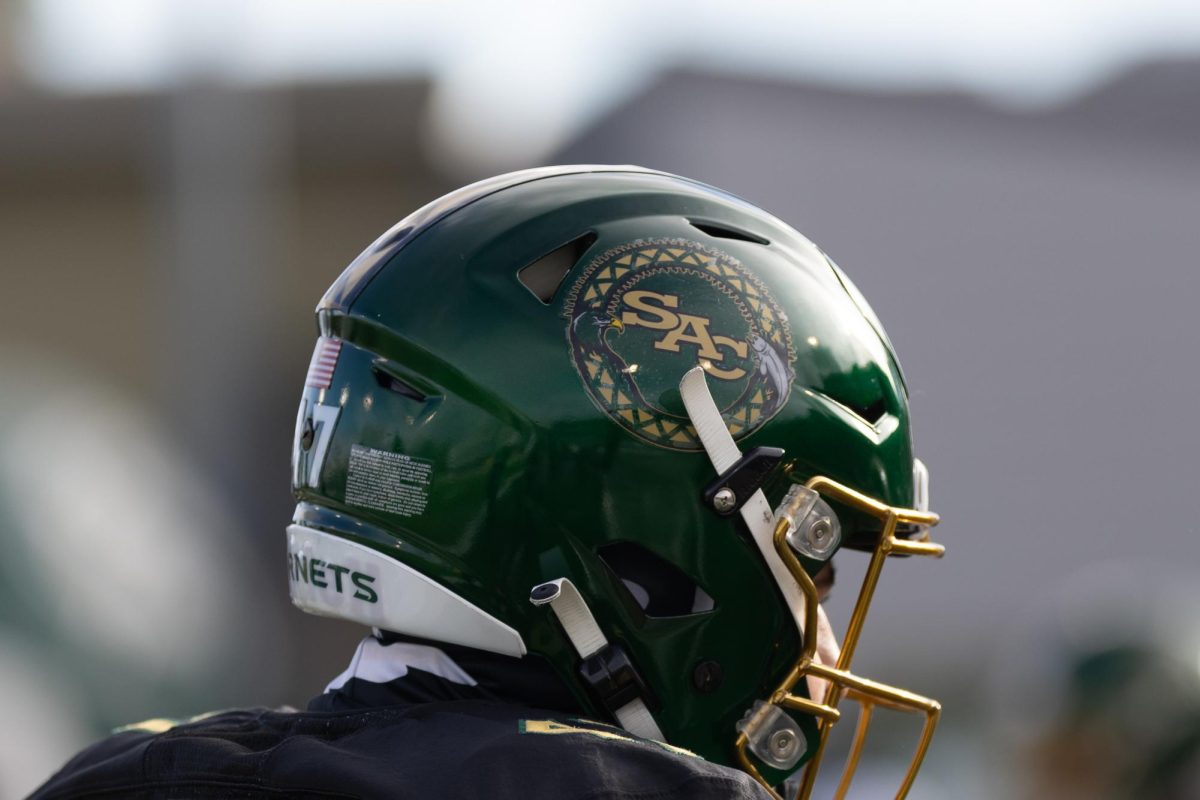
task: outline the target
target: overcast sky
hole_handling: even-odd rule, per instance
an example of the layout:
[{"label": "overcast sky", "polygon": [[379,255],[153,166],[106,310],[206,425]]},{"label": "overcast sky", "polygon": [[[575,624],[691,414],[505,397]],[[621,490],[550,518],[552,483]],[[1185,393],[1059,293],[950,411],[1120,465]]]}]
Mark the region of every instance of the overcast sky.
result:
[{"label": "overcast sky", "polygon": [[34,81],[53,90],[91,92],[163,87],[199,76],[247,84],[427,74],[435,86],[427,113],[431,133],[443,146],[466,155],[496,149],[524,162],[553,151],[598,116],[650,82],[664,67],[681,67],[874,88],[962,89],[1008,105],[1056,103],[1085,91],[1127,66],[1152,58],[1200,55],[1200,2],[1189,0],[1018,0],[984,4],[941,0],[816,2],[668,0],[533,0],[507,3],[440,0],[377,3],[370,0],[87,0],[27,0],[18,58]]}]

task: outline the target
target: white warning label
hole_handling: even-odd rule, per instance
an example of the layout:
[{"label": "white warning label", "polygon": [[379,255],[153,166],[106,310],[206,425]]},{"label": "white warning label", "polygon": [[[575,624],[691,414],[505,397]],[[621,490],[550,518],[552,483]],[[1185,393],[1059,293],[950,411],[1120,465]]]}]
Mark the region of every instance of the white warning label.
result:
[{"label": "white warning label", "polygon": [[352,445],[346,485],[346,503],[408,517],[420,515],[426,508],[432,476],[431,462],[398,453],[380,450],[360,445]]}]

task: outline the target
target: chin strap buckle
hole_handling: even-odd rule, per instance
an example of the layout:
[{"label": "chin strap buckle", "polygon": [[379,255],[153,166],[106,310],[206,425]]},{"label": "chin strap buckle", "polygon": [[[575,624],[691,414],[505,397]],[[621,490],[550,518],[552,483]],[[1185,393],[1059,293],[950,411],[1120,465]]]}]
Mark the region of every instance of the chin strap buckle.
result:
[{"label": "chin strap buckle", "polygon": [[578,672],[607,710],[616,715],[619,710],[635,700],[642,700],[647,708],[658,709],[658,703],[634,667],[622,647],[610,643],[590,657],[581,662]]},{"label": "chin strap buckle", "polygon": [[613,715],[622,728],[642,738],[665,740],[647,705],[647,700],[658,705],[623,649],[608,642],[578,590],[568,578],[560,578],[535,586],[531,591],[530,602],[537,606],[549,605],[582,661],[579,667],[579,674],[601,705]]}]

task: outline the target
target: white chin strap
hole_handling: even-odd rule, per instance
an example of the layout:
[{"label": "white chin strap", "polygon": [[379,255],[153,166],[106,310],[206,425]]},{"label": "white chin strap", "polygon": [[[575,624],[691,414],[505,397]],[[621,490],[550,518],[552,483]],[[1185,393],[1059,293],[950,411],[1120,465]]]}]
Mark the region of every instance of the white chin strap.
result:
[{"label": "white chin strap", "polygon": [[[680,383],[680,392],[687,412],[716,472],[719,476],[738,462],[741,454],[719,411],[708,387],[704,370],[698,366],[686,372]],[[793,615],[798,630],[802,637],[805,606],[804,596],[772,544],[775,522],[774,513],[760,488],[740,507],[740,513],[787,604]]]},{"label": "white chin strap", "polygon": [[[703,368],[695,367],[681,379],[680,389],[685,408],[717,473],[722,474],[742,457],[708,389]],[[568,578],[560,578],[537,587],[530,601],[536,605],[550,605],[580,658],[586,659],[596,654],[608,645],[607,639],[578,590]],[[774,514],[761,490],[757,490],[741,507],[740,512],[792,613],[799,632],[803,636],[804,602],[803,595],[773,547]],[[665,741],[663,734],[642,699],[636,698],[614,712],[620,725],[629,732],[643,738]]]},{"label": "white chin strap", "polygon": [[[530,601],[535,605],[549,605],[581,659],[589,658],[607,647],[608,642],[579,591],[568,578],[560,578],[545,584],[539,585]],[[641,738],[665,741],[661,730],[641,698],[636,698],[612,712],[623,729]]]}]

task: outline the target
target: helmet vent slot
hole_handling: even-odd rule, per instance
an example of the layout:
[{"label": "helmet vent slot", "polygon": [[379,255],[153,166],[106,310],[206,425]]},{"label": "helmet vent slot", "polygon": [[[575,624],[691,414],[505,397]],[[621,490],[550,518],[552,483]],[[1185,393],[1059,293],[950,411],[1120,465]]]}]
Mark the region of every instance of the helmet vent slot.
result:
[{"label": "helmet vent slot", "polygon": [[868,402],[863,398],[850,399],[828,391],[809,390],[832,403],[871,426],[876,426],[888,411],[887,399],[881,395]]},{"label": "helmet vent slot", "polygon": [[852,405],[848,406],[853,412],[869,423],[873,424],[877,423],[886,411],[886,404],[884,398],[880,397],[874,402],[867,406],[856,406]]},{"label": "helmet vent slot", "polygon": [[764,245],[770,244],[769,240],[755,234],[723,224],[697,219],[688,219],[689,224],[711,237],[744,241]]},{"label": "helmet vent slot", "polygon": [[568,273],[598,237],[595,233],[589,232],[551,251],[519,270],[517,274],[518,280],[542,303],[548,305],[551,301]]},{"label": "helmet vent slot", "polygon": [[404,381],[388,373],[376,365],[373,371],[376,381],[379,386],[392,392],[419,402],[423,402],[427,399],[427,395]]},{"label": "helmet vent slot", "polygon": [[649,617],[659,618],[684,616],[712,611],[716,605],[712,597],[675,565],[642,546],[632,542],[617,542],[598,547],[597,554],[617,579],[632,601]]}]

